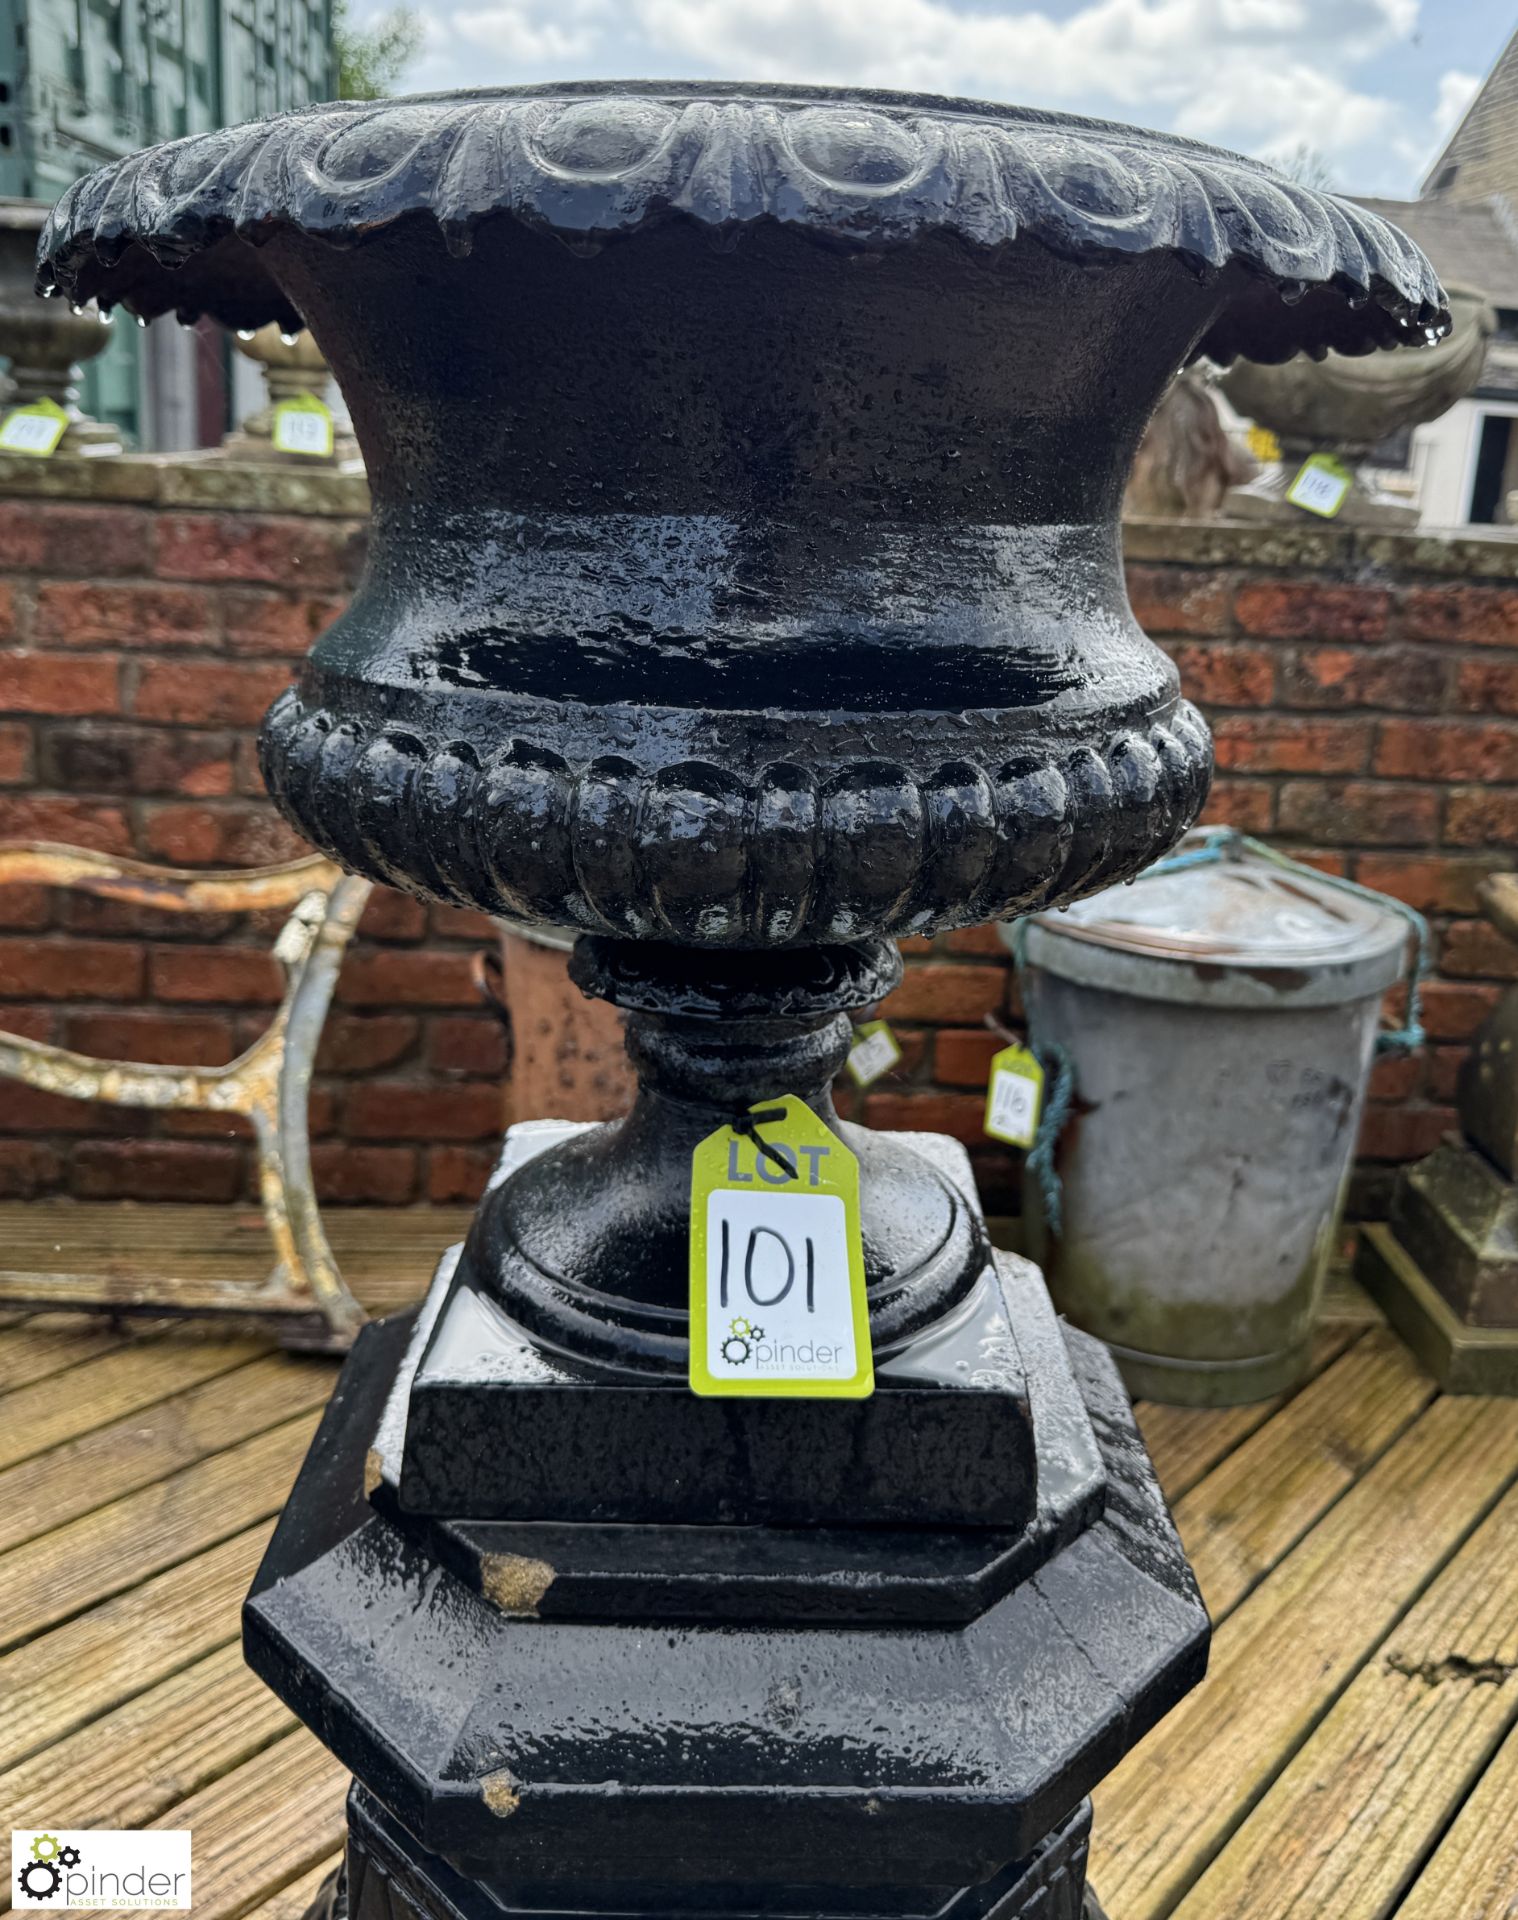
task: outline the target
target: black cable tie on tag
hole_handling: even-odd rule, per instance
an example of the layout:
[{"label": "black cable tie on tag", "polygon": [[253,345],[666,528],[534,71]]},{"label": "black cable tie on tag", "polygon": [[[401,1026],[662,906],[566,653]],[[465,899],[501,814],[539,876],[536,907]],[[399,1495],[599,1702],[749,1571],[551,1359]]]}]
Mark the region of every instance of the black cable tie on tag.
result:
[{"label": "black cable tie on tag", "polygon": [[779,1107],[756,1112],[745,1112],[734,1119],[731,1124],[734,1132],[751,1140],[759,1153],[783,1171],[789,1181],[797,1178],[797,1168],[786,1160],[774,1146],[764,1140],[758,1131],[760,1125],[772,1124],[786,1118],[786,1108]]}]

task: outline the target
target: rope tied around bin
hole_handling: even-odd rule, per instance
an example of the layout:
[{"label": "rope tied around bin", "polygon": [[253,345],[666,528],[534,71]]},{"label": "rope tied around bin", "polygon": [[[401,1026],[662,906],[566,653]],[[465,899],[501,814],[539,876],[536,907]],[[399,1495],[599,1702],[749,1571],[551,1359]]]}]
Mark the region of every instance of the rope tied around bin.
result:
[{"label": "rope tied around bin", "polygon": [[1377,1033],[1377,1053],[1412,1052],[1423,1046],[1426,1038],[1422,1022],[1422,987],[1431,967],[1431,933],[1426,918],[1410,905],[1345,877],[1321,871],[1229,826],[1205,828],[1200,842],[1158,861],[1144,871],[1145,878],[1236,859],[1244,850],[1286,872],[1308,876],[1323,885],[1400,915],[1407,923],[1413,938],[1413,961],[1409,974],[1403,1025]]},{"label": "rope tied around bin", "polygon": [[[1401,915],[1413,938],[1403,1024],[1377,1033],[1377,1054],[1406,1053],[1423,1047],[1426,1035],[1422,1022],[1422,989],[1431,967],[1431,937],[1427,919],[1412,906],[1342,876],[1325,873],[1229,826],[1205,828],[1196,843],[1149,866],[1139,878],[1155,877],[1239,858],[1245,851],[1286,872],[1305,875],[1326,886]],[[1062,1184],[1054,1160],[1056,1145],[1075,1102],[1074,1068],[1068,1052],[1059,1042],[1035,1040],[1030,1033],[1027,1045],[1044,1068],[1049,1088],[1025,1165],[1037,1181],[1048,1230],[1057,1237],[1062,1232]],[[1014,924],[1012,939],[1013,962],[1021,986],[1025,973],[1028,918]],[[988,1024],[1004,1030],[988,1016]]]},{"label": "rope tied around bin", "polygon": [[[1062,1233],[1062,1183],[1054,1162],[1055,1148],[1073,1107],[1075,1088],[1074,1066],[1067,1049],[1058,1042],[1048,1041],[1033,1050],[1044,1067],[1048,1089],[1032,1145],[1024,1163],[1038,1181],[1046,1221],[1050,1232],[1057,1237]],[[1052,1084],[1047,1079],[1052,1064],[1054,1070]]]}]

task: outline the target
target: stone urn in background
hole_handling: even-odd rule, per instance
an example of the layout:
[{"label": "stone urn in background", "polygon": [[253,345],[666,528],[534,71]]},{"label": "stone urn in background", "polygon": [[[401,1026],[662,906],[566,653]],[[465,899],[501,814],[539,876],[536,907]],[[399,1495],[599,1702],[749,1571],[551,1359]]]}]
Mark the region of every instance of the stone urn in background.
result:
[{"label": "stone urn in background", "polygon": [[1453,328],[1446,338],[1417,355],[1349,357],[1335,351],[1318,358],[1304,353],[1282,364],[1260,365],[1240,361],[1222,378],[1221,388],[1233,408],[1277,435],[1283,459],[1247,485],[1232,488],[1222,510],[1228,518],[1301,521],[1305,511],[1286,499],[1286,492],[1305,460],[1315,453],[1331,454],[1353,470],[1354,480],[1334,517],[1345,525],[1396,528],[1417,525],[1418,506],[1374,491],[1358,471],[1372,449],[1399,430],[1436,419],[1476,387],[1496,320],[1484,297],[1468,290],[1450,289],[1448,296]]},{"label": "stone urn in background", "polygon": [[257,329],[239,329],[233,337],[237,352],[261,368],[267,392],[266,402],[223,439],[220,451],[229,459],[296,465],[337,465],[357,457],[357,445],[345,428],[335,430],[331,454],[313,455],[283,451],[273,443],[274,414],[278,404],[307,395],[329,405],[331,397],[331,372],[312,334],[304,328],[292,331],[272,322]]},{"label": "stone urn in background", "polygon": [[1217,516],[1229,491],[1253,479],[1258,467],[1247,449],[1230,437],[1211,396],[1217,370],[1193,365],[1179,373],[1150,419],[1131,468],[1123,504],[1124,517],[1204,519]]},{"label": "stone urn in background", "polygon": [[61,300],[40,304],[33,289],[37,240],[48,213],[46,203],[17,199],[0,199],[0,356],[8,360],[9,384],[0,403],[0,411],[48,398],[69,416],[54,455],[110,455],[124,451],[116,428],[90,418],[78,405],[80,364],[103,351],[111,338],[106,317],[90,302],[73,306]]},{"label": "stone urn in background", "polygon": [[[42,240],[39,284],[149,313],[204,310],[235,328],[309,321],[348,401],[375,500],[365,579],[265,723],[264,774],[283,814],[345,866],[426,896],[574,934],[576,983],[625,1012],[638,1093],[625,1121],[513,1134],[504,1171],[419,1309],[361,1335],[246,1607],[247,1657],[353,1772],[345,1898],[357,1920],[546,1914],[886,1915],[1076,1920],[1083,1902],[1090,1788],[1202,1674],[1208,1624],[1109,1357],[1055,1318],[1035,1268],[989,1249],[963,1151],[935,1136],[883,1136],[839,1121],[829,1095],[851,1024],[900,974],[894,939],[1054,906],[1135,874],[1176,841],[1203,803],[1211,760],[1206,730],[1126,606],[1117,512],[1143,424],[1177,368],[1192,359],[1418,344],[1446,321],[1427,261],[1382,221],[1234,156],[1125,128],[961,101],[723,85],[590,83],[313,109],[134,156],[69,189]],[[867,1398],[708,1398],[689,1391],[692,1154],[729,1123],[754,1131],[781,1100],[857,1157],[861,1302],[876,1384]]]}]

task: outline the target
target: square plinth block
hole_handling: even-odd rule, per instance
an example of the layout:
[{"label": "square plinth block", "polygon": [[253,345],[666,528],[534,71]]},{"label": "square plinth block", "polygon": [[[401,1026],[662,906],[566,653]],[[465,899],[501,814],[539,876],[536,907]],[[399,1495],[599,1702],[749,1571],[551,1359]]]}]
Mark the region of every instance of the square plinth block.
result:
[{"label": "square plinth block", "polygon": [[1445,1391],[1453,1394],[1518,1397],[1518,1328],[1473,1326],[1461,1318],[1388,1226],[1376,1225],[1363,1229],[1354,1274],[1385,1313],[1387,1319]]},{"label": "square plinth block", "polygon": [[1455,1318],[1471,1327],[1506,1331],[1518,1339],[1518,1187],[1474,1145],[1451,1137],[1398,1178],[1389,1224],[1396,1240],[1438,1290]]},{"label": "square plinth block", "polygon": [[[1108,1487],[1101,1454],[1070,1366],[1058,1322],[1037,1269],[1024,1259],[996,1254],[996,1277],[1026,1376],[1036,1451],[1036,1508],[1021,1529],[970,1527],[749,1526],[469,1520],[405,1513],[396,1497],[410,1379],[428,1338],[424,1307],[369,1456],[370,1501],[477,1593],[505,1613],[534,1618],[964,1622],[974,1617],[1101,1517]],[[446,1299],[457,1250],[442,1261],[434,1298]]]},{"label": "square plinth block", "polygon": [[[405,1408],[396,1496],[401,1511],[461,1520],[653,1523],[970,1526],[1022,1530],[1037,1512],[1037,1465],[1026,1368],[994,1264],[987,1266],[960,1305],[935,1327],[876,1359],[876,1391],[866,1400],[701,1399],[680,1374],[636,1373],[565,1360],[535,1344],[482,1287],[465,1253],[451,1279],[433,1283]],[[977,1206],[968,1155],[952,1141],[923,1134],[909,1138]],[[552,1142],[551,1131],[527,1132],[522,1158]]]}]

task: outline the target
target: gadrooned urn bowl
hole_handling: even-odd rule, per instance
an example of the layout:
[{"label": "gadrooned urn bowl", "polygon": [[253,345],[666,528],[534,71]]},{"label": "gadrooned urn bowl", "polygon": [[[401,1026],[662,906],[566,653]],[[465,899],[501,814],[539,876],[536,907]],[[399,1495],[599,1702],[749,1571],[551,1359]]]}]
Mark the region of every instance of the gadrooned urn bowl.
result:
[{"label": "gadrooned urn bowl", "polygon": [[1210,774],[1207,732],[1126,606],[1116,517],[1130,459],[1154,403],[1184,362],[1418,344],[1447,324],[1438,283],[1420,253],[1382,220],[1249,161],[1173,138],[1005,107],[895,95],[645,83],[548,87],[313,108],[134,155],[79,183],[61,201],[41,241],[39,288],[132,309],[311,326],[349,402],[375,498],[372,543],[362,586],[266,724],[264,771],[281,810],[326,853],[379,880],[526,921],[698,947],[773,948],[917,933],[1040,909],[1134,873],[1174,840],[1198,812]]}]

